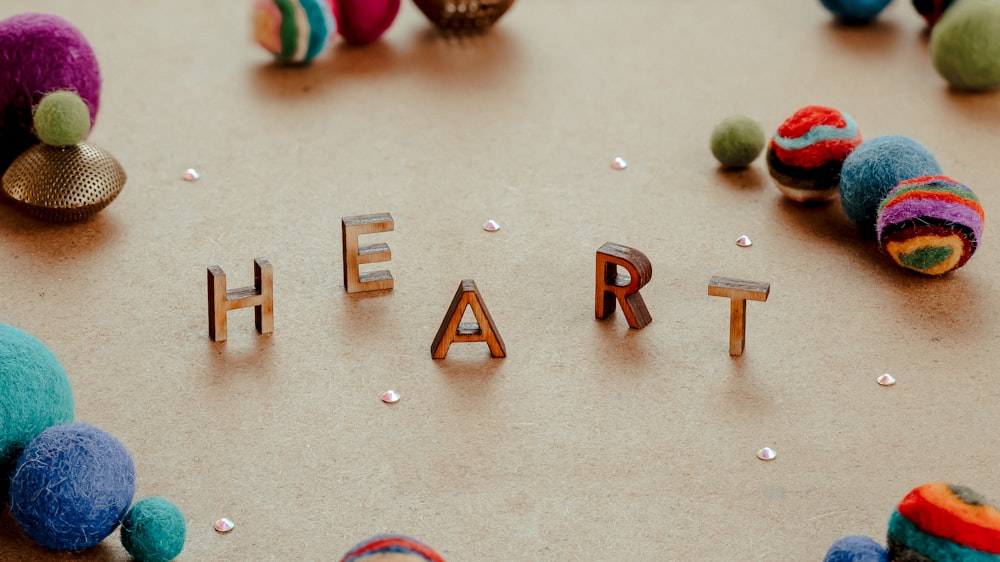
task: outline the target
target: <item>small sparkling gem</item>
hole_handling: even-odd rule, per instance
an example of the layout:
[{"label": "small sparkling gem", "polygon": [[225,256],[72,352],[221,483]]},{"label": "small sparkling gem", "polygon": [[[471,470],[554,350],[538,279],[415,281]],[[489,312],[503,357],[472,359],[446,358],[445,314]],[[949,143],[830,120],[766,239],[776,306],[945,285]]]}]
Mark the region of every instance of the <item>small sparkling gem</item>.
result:
[{"label": "small sparkling gem", "polygon": [[498,231],[501,227],[497,221],[490,219],[483,224],[483,229],[489,232],[494,232]]},{"label": "small sparkling gem", "polygon": [[748,247],[752,246],[752,242],[748,236],[742,235],[737,239],[736,244],[741,247]]},{"label": "small sparkling gem", "polygon": [[226,533],[234,529],[234,525],[233,521],[227,518],[222,518],[216,522],[214,527],[217,532],[222,533]]},{"label": "small sparkling gem", "polygon": [[628,164],[624,158],[620,157],[615,157],[612,162],[612,168],[616,170],[623,170],[627,168]]},{"label": "small sparkling gem", "polygon": [[769,461],[775,459],[777,455],[776,451],[768,447],[765,447],[757,452],[757,456],[760,460]]},{"label": "small sparkling gem", "polygon": [[400,396],[395,390],[389,390],[382,394],[381,399],[384,403],[391,404],[398,402],[400,400]]},{"label": "small sparkling gem", "polygon": [[194,182],[200,180],[200,173],[191,167],[190,169],[187,169],[183,176],[184,181]]},{"label": "small sparkling gem", "polygon": [[890,386],[896,384],[896,380],[891,374],[885,373],[876,379],[877,383],[882,386]]}]

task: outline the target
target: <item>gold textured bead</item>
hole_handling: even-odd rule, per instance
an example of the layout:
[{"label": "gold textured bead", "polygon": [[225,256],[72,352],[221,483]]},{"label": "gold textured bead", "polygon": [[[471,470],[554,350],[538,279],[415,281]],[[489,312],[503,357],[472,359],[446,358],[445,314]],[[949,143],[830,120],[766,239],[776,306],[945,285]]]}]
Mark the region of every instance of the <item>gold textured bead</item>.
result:
[{"label": "gold textured bead", "polygon": [[494,24],[513,4],[515,0],[414,0],[418,7],[430,21],[443,30],[459,33],[475,32],[482,31]]},{"label": "gold textured bead", "polygon": [[20,208],[37,218],[54,222],[70,222],[84,219],[103,209],[119,195],[126,181],[126,172],[116,158],[107,151],[93,144],[81,143],[73,146],[57,148],[42,144],[32,146],[12,162],[2,179],[3,192]]}]

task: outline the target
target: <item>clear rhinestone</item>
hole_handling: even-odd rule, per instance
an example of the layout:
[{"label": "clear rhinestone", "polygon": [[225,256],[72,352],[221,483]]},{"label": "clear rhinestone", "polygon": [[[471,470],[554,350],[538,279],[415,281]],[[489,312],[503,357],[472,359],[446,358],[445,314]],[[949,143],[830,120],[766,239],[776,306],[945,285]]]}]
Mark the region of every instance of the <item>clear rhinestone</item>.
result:
[{"label": "clear rhinestone", "polygon": [[483,224],[482,228],[489,232],[494,232],[498,231],[501,227],[497,221],[490,219]]},{"label": "clear rhinestone", "polygon": [[767,461],[774,460],[777,455],[776,451],[768,447],[766,447],[757,451],[757,457],[761,460]]},{"label": "clear rhinestone", "polygon": [[215,530],[220,533],[226,533],[232,530],[235,526],[232,520],[225,518],[217,520],[214,526]]},{"label": "clear rhinestone", "polygon": [[613,169],[618,170],[623,170],[628,167],[628,163],[624,158],[620,157],[615,157],[613,160],[611,165]]},{"label": "clear rhinestone", "polygon": [[877,378],[876,381],[879,385],[884,386],[890,386],[896,384],[896,380],[891,374],[885,373]]},{"label": "clear rhinestone", "polygon": [[395,390],[389,390],[382,394],[381,399],[384,403],[390,404],[394,404],[400,400],[400,396]]},{"label": "clear rhinestone", "polygon": [[201,176],[197,170],[191,168],[187,169],[183,176],[184,181],[194,182],[199,180]]},{"label": "clear rhinestone", "polygon": [[742,235],[737,239],[736,244],[741,247],[748,247],[752,246],[752,242],[748,236]]}]

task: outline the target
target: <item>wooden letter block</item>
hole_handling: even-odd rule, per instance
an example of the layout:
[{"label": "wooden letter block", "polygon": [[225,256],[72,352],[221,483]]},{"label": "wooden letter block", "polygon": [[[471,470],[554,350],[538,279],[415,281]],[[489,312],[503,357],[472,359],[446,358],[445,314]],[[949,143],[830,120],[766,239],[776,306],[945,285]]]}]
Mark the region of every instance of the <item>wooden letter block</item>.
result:
[{"label": "wooden letter block", "polygon": [[359,265],[391,261],[391,250],[387,244],[379,243],[359,246],[358,235],[394,231],[394,221],[389,213],[380,213],[347,217],[342,218],[342,236],[344,283],[347,293],[353,293],[387,289],[393,289],[393,278],[388,269],[363,273],[359,272]]},{"label": "wooden letter block", "polygon": [[742,354],[745,347],[746,313],[746,300],[752,300],[764,302],[768,298],[770,287],[769,283],[749,281],[713,276],[710,281],[708,288],[708,295],[727,297],[731,299],[730,331],[730,355],[737,356]]},{"label": "wooden letter block", "polygon": [[[445,359],[452,342],[486,342],[493,357],[506,357],[505,345],[474,281],[470,279],[462,280],[431,346],[432,358],[437,359]],[[471,307],[477,322],[462,323],[461,321],[467,307]]]},{"label": "wooden letter block", "polygon": [[[652,320],[639,290],[651,280],[652,268],[649,260],[642,252],[623,245],[607,242],[598,249],[596,256],[596,278],[595,311],[597,319],[605,318],[614,313],[616,300],[620,305],[630,328],[641,329],[649,324]],[[618,266],[623,267],[628,275],[618,274]]]},{"label": "wooden letter block", "polygon": [[257,331],[261,333],[270,333],[274,331],[273,312],[273,274],[271,265],[266,258],[256,258],[254,262],[254,286],[250,286],[231,290],[226,290],[226,275],[220,267],[212,266],[207,269],[209,337],[215,341],[223,341],[227,339],[227,312],[234,309],[255,307],[255,323]]}]

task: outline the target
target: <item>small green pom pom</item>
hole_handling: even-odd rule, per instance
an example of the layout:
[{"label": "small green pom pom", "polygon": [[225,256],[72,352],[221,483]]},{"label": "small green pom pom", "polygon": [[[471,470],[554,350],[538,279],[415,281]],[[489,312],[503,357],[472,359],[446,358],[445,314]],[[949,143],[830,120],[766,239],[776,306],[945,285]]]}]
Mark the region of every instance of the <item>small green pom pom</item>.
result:
[{"label": "small green pom pom", "polygon": [[91,124],[89,108],[76,92],[60,90],[45,95],[36,107],[34,112],[33,123],[36,136],[45,144],[55,147],[62,147],[75,145],[85,139],[89,133]]},{"label": "small green pom pom", "polygon": [[178,556],[183,549],[186,536],[186,524],[183,515],[173,504],[163,498],[151,497],[139,501],[130,509],[122,520],[120,534],[122,544],[128,553],[139,562],[169,562]]},{"label": "small green pom pom", "polygon": [[740,168],[748,166],[759,156],[765,145],[765,134],[759,123],[748,117],[739,115],[726,118],[714,128],[711,137],[711,150],[716,159],[726,168]]},{"label": "small green pom pom", "polygon": [[931,31],[930,48],[932,63],[941,76],[956,88],[966,90],[982,90],[1000,85],[1000,0],[958,0],[946,11]]}]

